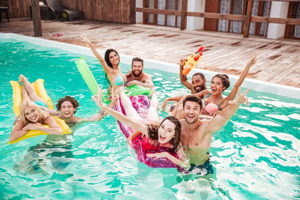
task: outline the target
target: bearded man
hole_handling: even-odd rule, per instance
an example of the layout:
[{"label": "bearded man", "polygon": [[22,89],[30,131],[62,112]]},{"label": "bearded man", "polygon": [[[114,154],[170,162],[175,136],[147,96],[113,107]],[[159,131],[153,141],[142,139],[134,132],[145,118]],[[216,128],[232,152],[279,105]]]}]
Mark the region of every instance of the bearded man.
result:
[{"label": "bearded man", "polygon": [[143,71],[143,63],[144,65],[143,59],[136,57],[132,59],[131,70],[126,76],[127,79],[126,86],[129,86],[134,84],[149,88],[153,88],[154,87],[151,76],[144,72]]}]

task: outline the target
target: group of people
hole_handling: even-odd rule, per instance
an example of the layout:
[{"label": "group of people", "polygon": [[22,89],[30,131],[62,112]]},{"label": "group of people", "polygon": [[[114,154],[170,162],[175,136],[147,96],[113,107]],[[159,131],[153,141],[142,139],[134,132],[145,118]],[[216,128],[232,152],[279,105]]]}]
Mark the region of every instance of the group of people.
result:
[{"label": "group of people", "polygon": [[[99,61],[106,75],[109,82],[109,93],[111,96],[111,104],[105,105],[102,101],[102,91],[100,90],[98,95],[93,96],[93,99],[100,109],[98,113],[88,118],[82,118],[75,116],[79,103],[72,97],[66,96],[58,100],[56,105],[57,111],[48,109],[45,103],[41,98],[36,95],[31,84],[30,84],[25,76],[20,75],[20,82],[23,83],[22,95],[21,112],[17,118],[10,139],[12,141],[24,135],[28,130],[40,130],[53,135],[59,135],[63,133],[60,128],[51,116],[54,115],[64,120],[67,124],[72,124],[80,122],[95,121],[101,120],[105,115],[109,114],[121,122],[132,128],[133,131],[128,138],[129,144],[137,137],[142,137],[145,142],[152,146],[166,147],[167,151],[154,153],[148,153],[147,156],[153,158],[166,158],[178,166],[183,172],[198,174],[203,176],[213,173],[213,169],[209,161],[209,149],[212,138],[212,134],[222,128],[235,112],[241,103],[246,101],[245,93],[239,95],[238,91],[249,70],[255,63],[255,57],[251,58],[240,77],[227,97],[222,96],[223,91],[227,89],[230,84],[228,76],[224,74],[217,74],[212,78],[210,89],[207,89],[205,76],[201,73],[196,73],[192,76],[192,80],[190,83],[187,77],[181,73],[185,64],[185,59],[180,60],[180,79],[183,85],[191,91],[191,94],[167,98],[162,105],[164,109],[169,101],[176,101],[175,105],[170,108],[169,112],[170,116],[160,120],[158,109],[159,103],[154,88],[151,76],[143,71],[144,65],[143,60],[139,58],[133,58],[130,72],[126,75],[122,73],[119,66],[120,58],[116,50],[112,49],[108,49],[105,53],[104,58],[100,55],[95,47],[85,35],[80,35],[86,44],[92,51]],[[153,90],[151,97],[150,106],[146,115],[141,116],[133,107],[129,97],[124,94],[124,86],[129,86],[134,84],[150,88]],[[115,104],[119,99],[122,102],[126,115],[113,109]],[[42,126],[47,124],[49,128]]]}]

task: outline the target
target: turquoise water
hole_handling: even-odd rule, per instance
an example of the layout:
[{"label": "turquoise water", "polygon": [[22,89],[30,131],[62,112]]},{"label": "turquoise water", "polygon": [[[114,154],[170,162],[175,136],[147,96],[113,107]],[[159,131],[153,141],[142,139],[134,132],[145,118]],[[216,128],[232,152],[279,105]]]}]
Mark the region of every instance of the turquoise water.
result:
[{"label": "turquoise water", "polygon": [[[65,143],[54,145],[43,142],[45,135],[23,141],[13,145],[8,145],[7,141],[14,121],[14,115],[12,111],[12,93],[9,81],[18,79],[19,74],[23,74],[28,77],[30,81],[40,78],[44,79],[48,94],[54,102],[61,97],[67,95],[75,96],[81,104],[77,116],[87,117],[99,111],[91,100],[91,95],[76,68],[73,60],[82,56],[56,49],[52,49],[10,39],[0,39],[1,46],[0,53],[1,78],[0,85],[0,139],[1,143],[0,154],[0,199],[122,199],[126,200],[145,199],[245,199],[295,199],[300,198],[300,188],[299,166],[300,144],[300,104],[298,100],[270,94],[252,91],[248,95],[251,103],[250,107],[242,106],[222,130],[216,133],[213,138],[211,152],[211,159],[216,171],[216,177],[212,180],[212,188],[207,181],[200,178],[181,183],[182,175],[174,169],[152,169],[137,161],[134,154],[128,146],[114,119],[108,116],[99,122],[81,124],[74,127],[74,134],[64,138]],[[166,97],[187,92],[180,84],[178,75],[157,70],[145,69],[147,73],[154,74],[153,79],[161,101]],[[91,67],[99,83],[103,86],[107,85],[104,75],[95,58],[87,56],[87,62]],[[121,65],[124,73],[128,71],[129,66]]]}]

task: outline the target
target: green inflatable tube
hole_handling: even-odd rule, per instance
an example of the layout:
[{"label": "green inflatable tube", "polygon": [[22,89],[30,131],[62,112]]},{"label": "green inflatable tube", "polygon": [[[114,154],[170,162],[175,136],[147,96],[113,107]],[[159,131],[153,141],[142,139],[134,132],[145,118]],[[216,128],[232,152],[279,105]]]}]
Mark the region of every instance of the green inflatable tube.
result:
[{"label": "green inflatable tube", "polygon": [[[131,96],[145,95],[148,96],[151,94],[151,89],[149,88],[144,87],[137,85],[130,85],[132,86],[125,87],[125,94],[130,97]],[[103,92],[102,100],[104,103],[109,104],[111,102],[110,98],[110,94],[109,92],[105,92],[104,94]]]},{"label": "green inflatable tube", "polygon": [[76,60],[76,65],[82,77],[93,95],[94,95],[98,94],[99,88],[99,86],[91,71],[89,67],[83,58],[79,58],[81,59]]}]

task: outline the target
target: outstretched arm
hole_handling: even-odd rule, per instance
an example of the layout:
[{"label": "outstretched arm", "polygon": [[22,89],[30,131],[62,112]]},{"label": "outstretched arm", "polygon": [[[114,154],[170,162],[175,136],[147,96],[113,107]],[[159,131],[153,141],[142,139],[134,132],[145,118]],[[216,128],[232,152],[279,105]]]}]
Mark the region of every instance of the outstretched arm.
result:
[{"label": "outstretched arm", "polygon": [[212,134],[222,128],[227,122],[234,114],[238,108],[240,104],[241,104],[247,101],[247,99],[245,96],[249,91],[249,89],[242,94],[238,94],[238,95],[234,100],[229,102],[229,106],[228,106],[216,115],[209,123],[206,129],[206,133]]},{"label": "outstretched arm", "polygon": [[164,157],[168,159],[176,165],[181,167],[185,168],[189,167],[189,163],[181,146],[178,151],[177,149],[177,153],[179,157],[180,158],[177,158],[172,155],[168,152],[152,153],[147,154],[148,157],[160,158],[164,158]]},{"label": "outstretched arm", "polygon": [[13,129],[10,135],[9,141],[13,141],[21,137],[27,133],[27,131],[22,129],[24,126],[24,125],[21,121],[17,119]]},{"label": "outstretched arm", "polygon": [[174,101],[178,102],[179,101],[184,97],[186,96],[176,96],[174,97],[170,97],[165,99],[162,104],[161,106],[162,110],[166,111],[165,110],[165,109],[169,101]]},{"label": "outstretched arm", "polygon": [[187,81],[187,76],[182,74],[182,72],[184,65],[186,61],[186,59],[181,59],[180,62],[180,73],[179,71],[181,83],[187,88],[190,90],[192,89],[192,84]]},{"label": "outstretched arm", "polygon": [[243,70],[239,78],[233,87],[229,95],[223,100],[221,104],[221,108],[226,108],[224,107],[228,106],[228,102],[232,100],[235,96],[239,88],[245,79],[250,69],[256,62],[256,56],[253,56],[248,62],[244,69]]},{"label": "outstretched arm", "polygon": [[153,84],[151,76],[147,75],[146,74],[147,78],[143,81],[145,82],[142,82],[135,80],[130,81],[126,83],[126,86],[130,86],[135,84],[143,87],[150,88],[154,88],[154,84]]},{"label": "outstretched arm", "polygon": [[107,113],[111,115],[119,121],[134,129],[134,131],[139,131],[146,135],[148,135],[148,133],[147,126],[141,123],[142,122],[135,121],[129,118],[121,113],[114,110],[109,107],[105,106],[102,102],[102,90],[100,90],[98,95],[97,96],[93,96],[93,99],[99,108],[100,108]]},{"label": "outstretched arm", "polygon": [[50,127],[46,127],[39,124],[33,123],[28,124],[22,129],[27,131],[34,130],[39,130],[45,132],[49,134],[56,135],[60,135],[62,134],[62,130],[56,122],[51,116],[47,116],[49,117],[44,121],[45,124],[43,125],[47,125]]},{"label": "outstretched arm", "polygon": [[105,60],[104,59],[99,53],[95,47],[87,37],[86,35],[82,34],[80,35],[82,39],[92,51],[99,61],[101,65],[106,73],[111,73],[112,71],[113,70],[109,67],[108,66]]}]

